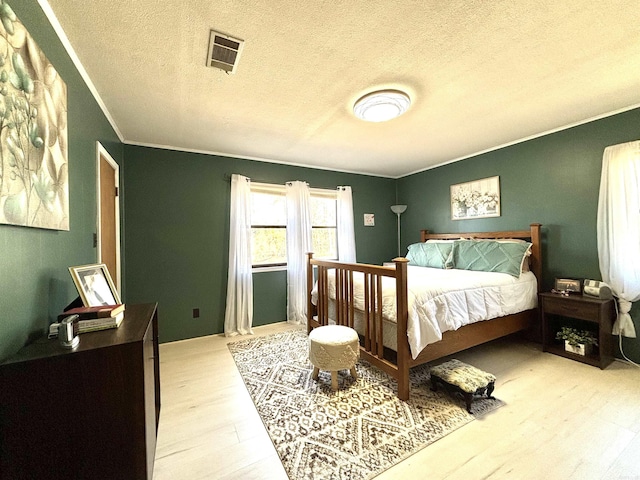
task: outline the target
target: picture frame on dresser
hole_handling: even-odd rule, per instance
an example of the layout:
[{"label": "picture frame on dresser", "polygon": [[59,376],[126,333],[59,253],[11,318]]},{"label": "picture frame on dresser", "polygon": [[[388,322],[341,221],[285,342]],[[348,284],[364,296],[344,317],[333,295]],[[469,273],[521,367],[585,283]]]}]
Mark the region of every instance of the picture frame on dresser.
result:
[{"label": "picture frame on dresser", "polygon": [[107,268],[106,264],[87,264],[89,265],[73,266],[68,268],[83,303],[85,307],[108,305],[116,305],[121,303],[120,297]]}]

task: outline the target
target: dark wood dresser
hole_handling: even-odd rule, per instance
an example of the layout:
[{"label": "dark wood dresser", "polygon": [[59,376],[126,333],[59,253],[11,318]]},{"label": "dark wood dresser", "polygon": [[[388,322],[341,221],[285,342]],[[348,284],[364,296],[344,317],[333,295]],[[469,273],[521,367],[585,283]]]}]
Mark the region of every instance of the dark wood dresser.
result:
[{"label": "dark wood dresser", "polygon": [[122,479],[133,480],[152,479],[160,401],[157,304],[126,305],[125,316],[119,328],[81,334],[79,346],[72,350],[63,348],[56,339],[41,338],[24,348],[0,366],[0,479]]}]

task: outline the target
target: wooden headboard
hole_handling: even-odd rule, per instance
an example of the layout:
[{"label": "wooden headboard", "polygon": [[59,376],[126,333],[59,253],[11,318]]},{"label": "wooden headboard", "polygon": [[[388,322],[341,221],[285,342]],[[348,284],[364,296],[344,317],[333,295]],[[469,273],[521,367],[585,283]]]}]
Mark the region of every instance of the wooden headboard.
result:
[{"label": "wooden headboard", "polygon": [[534,274],[538,281],[538,291],[542,291],[542,261],[541,238],[541,223],[532,223],[529,230],[511,231],[477,232],[470,233],[466,232],[454,233],[445,233],[439,234],[431,233],[427,230],[421,230],[421,242],[433,239],[447,240],[464,238],[487,239],[505,239],[509,238],[527,240],[532,243],[532,253],[530,257],[530,269]]}]

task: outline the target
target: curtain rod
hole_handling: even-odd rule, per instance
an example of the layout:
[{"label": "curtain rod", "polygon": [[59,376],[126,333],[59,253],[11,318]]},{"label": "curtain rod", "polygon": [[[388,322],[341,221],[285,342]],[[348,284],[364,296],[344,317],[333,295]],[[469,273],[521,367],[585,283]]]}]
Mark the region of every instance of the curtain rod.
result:
[{"label": "curtain rod", "polygon": [[[263,182],[257,181],[251,178],[250,176],[238,173],[236,175],[240,175],[244,177],[249,181],[257,183],[270,183],[268,182]],[[226,181],[230,182],[232,179],[232,175],[234,175],[234,174],[225,173],[223,176]]]},{"label": "curtain rod", "polygon": [[[273,185],[283,185],[289,184],[293,181],[287,181],[281,184],[279,183],[275,183],[272,181],[261,181],[255,180],[249,176],[237,173],[237,175],[241,175],[245,177],[250,181],[256,184]],[[305,182],[311,189],[318,190],[331,190],[332,187],[312,187],[309,182]],[[233,174],[225,173],[223,176],[225,180],[230,182]],[[344,190],[350,186],[339,185],[334,188],[337,190]]]},{"label": "curtain rod", "polygon": [[[270,181],[257,180],[255,179],[250,177],[250,176],[239,173],[230,174],[226,172],[223,176],[226,181],[231,181],[234,174],[243,176],[247,178],[250,181],[254,183],[259,183],[277,185],[284,185],[284,183],[281,184]],[[287,183],[289,182],[284,182]]]},{"label": "curtain rod", "polygon": [[[249,180],[254,183],[260,184],[277,185],[284,185],[292,183],[292,182],[296,180],[287,181],[282,183],[274,183],[274,181],[269,181],[257,180],[250,177],[246,175],[240,174],[239,173],[236,175],[240,175],[245,177]],[[225,173],[224,176],[225,180],[231,181],[232,177],[233,174]],[[309,186],[309,182],[304,182],[308,184]]]}]

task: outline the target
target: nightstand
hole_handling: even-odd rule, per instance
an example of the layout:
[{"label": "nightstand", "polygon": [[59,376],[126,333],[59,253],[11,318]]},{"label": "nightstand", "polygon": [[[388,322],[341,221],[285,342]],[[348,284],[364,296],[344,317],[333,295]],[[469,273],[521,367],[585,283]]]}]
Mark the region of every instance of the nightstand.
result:
[{"label": "nightstand", "polygon": [[[605,369],[613,360],[613,342],[612,327],[616,314],[614,300],[607,300],[581,295],[575,295],[565,296],[553,293],[540,293],[543,351],[548,352]],[[595,331],[598,340],[598,345],[592,354],[584,356],[565,351],[559,340],[555,340],[556,332],[569,322],[581,330]],[[563,320],[563,317],[571,320]]]}]

